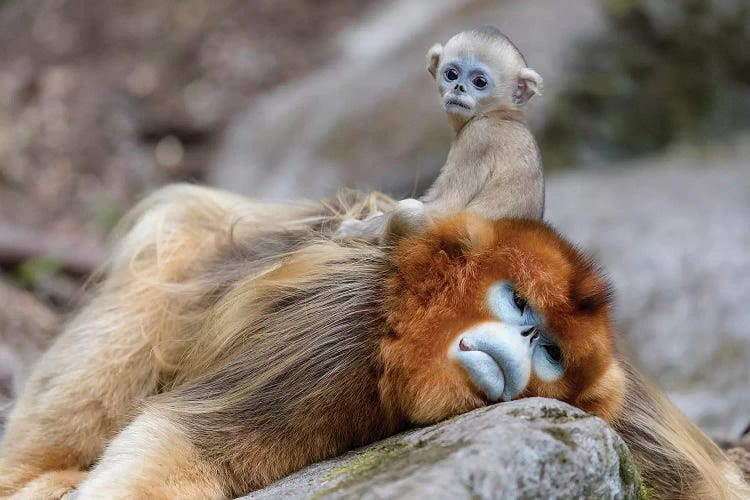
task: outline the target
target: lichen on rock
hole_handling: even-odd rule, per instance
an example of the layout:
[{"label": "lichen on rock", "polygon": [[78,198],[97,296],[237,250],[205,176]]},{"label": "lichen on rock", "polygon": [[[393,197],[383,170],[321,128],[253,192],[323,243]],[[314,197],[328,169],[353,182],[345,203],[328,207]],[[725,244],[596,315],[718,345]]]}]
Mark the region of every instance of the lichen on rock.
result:
[{"label": "lichen on rock", "polygon": [[430,427],[414,429],[336,458],[312,465],[264,489],[250,494],[246,499],[287,498],[447,498],[453,499],[526,498],[602,498],[631,499],[648,498],[648,490],[643,487],[629,451],[617,433],[601,420],[559,401],[540,398],[530,398],[476,410]]}]

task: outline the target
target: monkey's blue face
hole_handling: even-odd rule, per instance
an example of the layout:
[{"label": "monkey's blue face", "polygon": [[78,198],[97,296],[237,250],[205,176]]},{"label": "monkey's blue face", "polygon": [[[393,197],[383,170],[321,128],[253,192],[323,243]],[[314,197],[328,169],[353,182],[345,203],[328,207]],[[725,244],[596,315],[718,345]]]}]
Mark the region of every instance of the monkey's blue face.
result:
[{"label": "monkey's blue face", "polygon": [[559,346],[545,334],[541,319],[534,310],[515,290],[514,286],[506,281],[500,281],[488,289],[487,298],[489,309],[498,321],[488,321],[462,332],[451,345],[450,355],[462,365],[472,380],[491,402],[508,401],[519,395],[528,385],[532,371],[541,381],[550,382],[558,379],[563,373],[563,359]]},{"label": "monkey's blue face", "polygon": [[476,113],[478,105],[491,99],[495,85],[494,79],[488,67],[479,60],[472,58],[455,58],[447,61],[441,65],[437,77],[446,112],[470,116]]}]

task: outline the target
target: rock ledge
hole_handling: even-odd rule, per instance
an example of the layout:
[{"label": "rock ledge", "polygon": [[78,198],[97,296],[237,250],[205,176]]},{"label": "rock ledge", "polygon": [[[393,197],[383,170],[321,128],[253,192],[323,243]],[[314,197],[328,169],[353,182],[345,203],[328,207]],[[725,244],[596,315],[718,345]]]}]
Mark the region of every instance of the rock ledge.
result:
[{"label": "rock ledge", "polygon": [[556,400],[532,398],[479,409],[428,428],[414,429],[334,459],[314,464],[262,490],[254,492],[244,499],[309,498],[441,498],[449,499],[574,498],[639,498],[640,480],[628,449],[617,433],[599,419]]}]

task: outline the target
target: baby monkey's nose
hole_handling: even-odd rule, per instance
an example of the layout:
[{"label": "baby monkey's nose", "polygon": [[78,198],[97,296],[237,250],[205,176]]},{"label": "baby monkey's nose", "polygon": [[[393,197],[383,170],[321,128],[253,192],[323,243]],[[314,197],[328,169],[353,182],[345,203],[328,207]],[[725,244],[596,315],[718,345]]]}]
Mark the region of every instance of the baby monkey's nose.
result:
[{"label": "baby monkey's nose", "polygon": [[455,88],[453,89],[462,93],[465,93],[466,91],[465,87],[461,84],[456,84]]}]

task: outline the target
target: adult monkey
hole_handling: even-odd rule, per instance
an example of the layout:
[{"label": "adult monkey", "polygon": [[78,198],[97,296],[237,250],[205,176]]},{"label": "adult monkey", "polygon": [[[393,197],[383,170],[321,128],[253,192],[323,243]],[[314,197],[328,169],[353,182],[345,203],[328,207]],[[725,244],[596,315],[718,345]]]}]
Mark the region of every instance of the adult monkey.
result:
[{"label": "adult monkey", "polygon": [[466,213],[431,222],[414,207],[399,208],[391,219],[388,246],[332,242],[317,230],[337,218],[321,205],[304,207],[262,205],[211,189],[178,186],[159,191],[135,210],[132,227],[119,244],[92,299],[43,357],[11,415],[0,455],[0,494],[26,498],[58,498],[77,488],[76,498],[228,498],[259,488],[307,464],[385,436],[413,424],[429,424],[492,402],[535,395],[559,398],[606,419],[622,433],[656,498],[733,498],[748,492],[722,452],[659,394],[646,386],[616,349],[610,319],[610,296],[607,286],[590,262],[542,222],[527,220],[490,221]]}]

